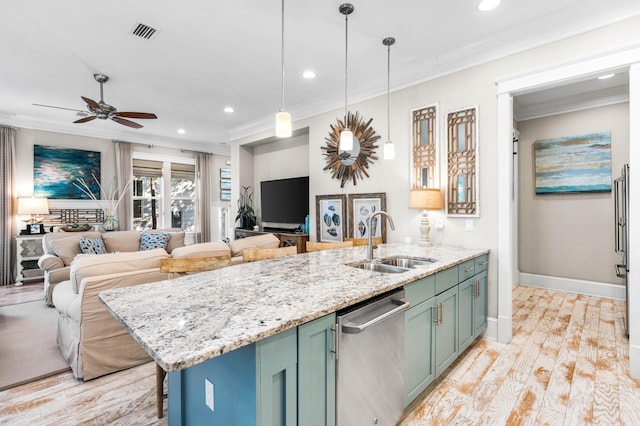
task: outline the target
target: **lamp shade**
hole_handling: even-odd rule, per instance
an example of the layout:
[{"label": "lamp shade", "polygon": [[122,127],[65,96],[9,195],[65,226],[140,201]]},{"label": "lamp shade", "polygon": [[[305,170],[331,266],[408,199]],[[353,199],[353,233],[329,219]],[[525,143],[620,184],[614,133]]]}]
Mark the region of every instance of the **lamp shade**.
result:
[{"label": "lamp shade", "polygon": [[340,144],[339,149],[343,151],[351,151],[353,148],[353,134],[351,130],[347,128],[343,130],[342,130],[340,134]]},{"label": "lamp shade", "polygon": [[281,111],[276,114],[275,133],[277,137],[290,137],[292,134],[292,128],[291,115],[287,112]]},{"label": "lamp shade", "polygon": [[45,215],[49,214],[48,206],[48,202],[46,198],[32,197],[26,197],[24,198],[18,198],[18,215]]},{"label": "lamp shade", "polygon": [[383,158],[386,160],[391,160],[395,158],[395,149],[393,144],[390,140],[384,144],[383,153]]},{"label": "lamp shade", "polygon": [[438,210],[443,208],[443,198],[440,190],[436,188],[423,188],[421,189],[413,189],[410,191],[409,204],[409,208],[413,209],[430,210]]}]

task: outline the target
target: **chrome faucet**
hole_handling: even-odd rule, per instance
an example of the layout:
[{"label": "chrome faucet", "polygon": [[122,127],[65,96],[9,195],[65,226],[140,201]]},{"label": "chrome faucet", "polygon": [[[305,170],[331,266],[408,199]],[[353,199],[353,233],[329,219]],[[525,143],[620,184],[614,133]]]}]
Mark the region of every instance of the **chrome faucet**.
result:
[{"label": "chrome faucet", "polygon": [[392,217],[384,211],[379,210],[373,213],[368,219],[368,228],[369,232],[368,237],[368,243],[367,247],[366,260],[373,260],[373,250],[378,247],[373,245],[375,241],[372,241],[372,233],[371,224],[375,215],[384,215],[388,219],[391,229],[395,231],[395,228]]}]

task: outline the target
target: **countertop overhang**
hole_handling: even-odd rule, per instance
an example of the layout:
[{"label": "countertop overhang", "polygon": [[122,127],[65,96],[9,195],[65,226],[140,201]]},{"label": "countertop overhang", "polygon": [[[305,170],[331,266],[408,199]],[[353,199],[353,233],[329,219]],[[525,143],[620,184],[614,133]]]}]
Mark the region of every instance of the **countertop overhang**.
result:
[{"label": "countertop overhang", "polygon": [[365,247],[314,252],[287,257],[237,265],[174,279],[110,290],[100,293],[99,300],[166,372],[175,372],[308,322],[487,253],[486,249],[441,246],[427,247],[395,243],[380,246],[375,252],[375,258],[396,256],[429,257],[438,260],[430,265],[419,266],[405,273],[387,274],[359,269],[346,265],[365,259]]}]

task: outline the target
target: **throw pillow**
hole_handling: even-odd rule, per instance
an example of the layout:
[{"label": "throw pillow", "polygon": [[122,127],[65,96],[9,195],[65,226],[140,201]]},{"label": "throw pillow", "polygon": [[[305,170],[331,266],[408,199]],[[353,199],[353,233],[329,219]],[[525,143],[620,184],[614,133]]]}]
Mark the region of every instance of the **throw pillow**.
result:
[{"label": "throw pillow", "polygon": [[141,232],[140,251],[157,249],[159,248],[166,249],[170,236],[170,234],[166,232],[157,232],[153,233]]},{"label": "throw pillow", "polygon": [[80,238],[80,246],[83,254],[103,254],[107,253],[106,248],[102,239],[100,238],[86,238],[82,237],[84,238]]}]

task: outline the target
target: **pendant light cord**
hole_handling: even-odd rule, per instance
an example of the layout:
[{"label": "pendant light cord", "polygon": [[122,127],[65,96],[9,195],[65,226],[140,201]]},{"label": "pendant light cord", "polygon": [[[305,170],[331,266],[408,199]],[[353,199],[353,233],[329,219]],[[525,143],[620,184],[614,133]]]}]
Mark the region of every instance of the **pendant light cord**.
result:
[{"label": "pendant light cord", "polygon": [[281,111],[284,111],[285,87],[285,65],[284,61],[285,55],[284,53],[285,49],[285,42],[284,33],[285,29],[284,18],[284,0],[282,0],[281,15],[281,51],[282,55],[281,59],[282,71],[282,85],[281,83],[282,91],[282,100]]},{"label": "pendant light cord", "polygon": [[387,85],[387,115],[388,135],[388,140],[391,141],[390,132],[390,48],[391,44],[390,43],[387,45],[388,49],[388,64]]},{"label": "pendant light cord", "polygon": [[347,64],[348,58],[348,14],[345,14],[345,111],[344,115],[345,119],[345,128],[347,128],[347,98],[348,68]]}]

